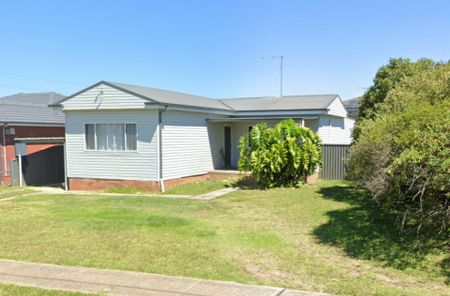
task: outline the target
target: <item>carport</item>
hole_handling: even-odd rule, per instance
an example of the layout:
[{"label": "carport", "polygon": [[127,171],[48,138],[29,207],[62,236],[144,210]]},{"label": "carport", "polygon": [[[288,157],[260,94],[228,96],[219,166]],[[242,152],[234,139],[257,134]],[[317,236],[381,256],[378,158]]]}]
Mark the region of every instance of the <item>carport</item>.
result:
[{"label": "carport", "polygon": [[30,138],[15,138],[15,150],[16,158],[11,161],[11,185],[20,186],[26,186],[63,185],[65,177],[64,154],[64,137],[32,137]]}]

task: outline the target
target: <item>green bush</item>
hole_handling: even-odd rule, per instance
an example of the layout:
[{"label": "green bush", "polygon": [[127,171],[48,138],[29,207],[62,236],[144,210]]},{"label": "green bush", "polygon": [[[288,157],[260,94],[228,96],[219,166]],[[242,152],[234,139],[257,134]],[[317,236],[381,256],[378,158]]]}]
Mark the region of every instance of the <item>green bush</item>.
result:
[{"label": "green bush", "polygon": [[311,129],[300,127],[293,119],[289,119],[279,122],[274,128],[270,128],[264,123],[260,123],[253,127],[250,133],[241,137],[239,142],[240,156],[238,166],[240,171],[250,171],[253,178],[260,184],[266,187],[283,186],[297,186],[305,181],[306,176],[313,174],[320,166],[322,161],[321,142],[318,136]]},{"label": "green bush", "polygon": [[377,107],[378,111],[374,119],[366,119],[359,122],[360,133],[358,139],[351,148],[348,162],[349,176],[370,191],[375,199],[386,208],[399,214],[401,226],[410,225],[416,226],[418,231],[427,229],[428,234],[445,234],[449,228],[450,214],[450,71],[450,64],[440,64],[435,67],[406,78],[387,93],[386,98]]}]

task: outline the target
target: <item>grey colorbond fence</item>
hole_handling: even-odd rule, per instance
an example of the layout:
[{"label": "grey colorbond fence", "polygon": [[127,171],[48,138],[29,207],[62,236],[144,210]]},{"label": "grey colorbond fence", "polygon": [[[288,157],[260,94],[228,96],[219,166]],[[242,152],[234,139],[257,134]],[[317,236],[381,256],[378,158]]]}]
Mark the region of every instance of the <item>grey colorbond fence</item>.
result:
[{"label": "grey colorbond fence", "polygon": [[345,179],[346,172],[345,161],[348,155],[349,151],[350,145],[323,145],[323,166],[320,175],[322,179],[335,180],[340,180]]}]

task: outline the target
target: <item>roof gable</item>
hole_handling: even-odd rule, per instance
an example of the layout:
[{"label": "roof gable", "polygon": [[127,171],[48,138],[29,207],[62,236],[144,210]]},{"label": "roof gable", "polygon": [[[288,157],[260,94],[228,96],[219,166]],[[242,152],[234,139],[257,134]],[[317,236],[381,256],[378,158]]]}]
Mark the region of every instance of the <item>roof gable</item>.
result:
[{"label": "roof gable", "polygon": [[65,110],[87,110],[110,109],[140,109],[145,108],[145,104],[149,102],[155,102],[138,94],[123,90],[120,88],[107,82],[102,81],[70,96],[53,105],[62,105]]}]

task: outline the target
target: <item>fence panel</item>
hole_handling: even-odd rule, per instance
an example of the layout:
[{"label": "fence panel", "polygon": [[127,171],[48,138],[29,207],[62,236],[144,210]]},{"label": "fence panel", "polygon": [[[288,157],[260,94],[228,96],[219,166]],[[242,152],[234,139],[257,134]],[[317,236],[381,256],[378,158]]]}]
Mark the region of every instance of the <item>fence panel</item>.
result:
[{"label": "fence panel", "polygon": [[323,166],[320,174],[322,179],[335,180],[340,180],[345,179],[346,169],[345,165],[345,161],[348,155],[349,151],[350,145],[323,145]]}]

